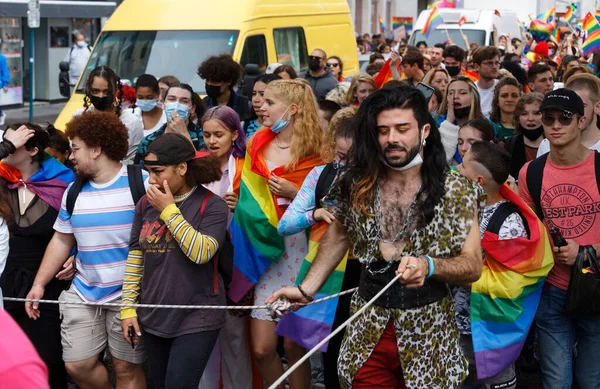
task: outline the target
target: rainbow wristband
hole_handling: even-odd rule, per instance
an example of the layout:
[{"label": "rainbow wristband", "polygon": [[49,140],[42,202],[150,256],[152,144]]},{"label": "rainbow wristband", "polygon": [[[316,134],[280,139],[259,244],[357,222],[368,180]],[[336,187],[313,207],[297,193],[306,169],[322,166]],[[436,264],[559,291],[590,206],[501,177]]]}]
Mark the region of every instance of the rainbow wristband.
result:
[{"label": "rainbow wristband", "polygon": [[432,258],[430,256],[426,255],[424,257],[428,262],[429,271],[426,277],[427,278],[429,278],[433,276],[434,272],[434,262]]}]

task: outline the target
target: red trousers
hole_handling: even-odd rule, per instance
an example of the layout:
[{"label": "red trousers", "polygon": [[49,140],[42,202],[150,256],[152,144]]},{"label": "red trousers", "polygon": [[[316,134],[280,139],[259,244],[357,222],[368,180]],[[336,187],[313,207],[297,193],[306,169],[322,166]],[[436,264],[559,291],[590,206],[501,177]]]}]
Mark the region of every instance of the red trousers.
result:
[{"label": "red trousers", "polygon": [[376,346],[368,359],[355,375],[352,385],[352,389],[370,389],[374,388],[383,389],[405,389],[401,364],[399,357],[393,320],[390,320],[385,330]]}]

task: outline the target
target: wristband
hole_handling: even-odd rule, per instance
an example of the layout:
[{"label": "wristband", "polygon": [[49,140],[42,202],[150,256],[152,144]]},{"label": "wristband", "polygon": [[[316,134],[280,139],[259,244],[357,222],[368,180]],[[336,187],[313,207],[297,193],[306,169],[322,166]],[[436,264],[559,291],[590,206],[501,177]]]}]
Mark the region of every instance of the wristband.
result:
[{"label": "wristband", "polygon": [[36,286],[41,288],[44,289],[46,288],[40,284],[37,284],[35,283],[31,286],[34,287]]},{"label": "wristband", "polygon": [[434,262],[432,258],[430,256],[426,255],[424,257],[428,262],[429,271],[426,277],[427,278],[429,278],[433,276],[434,272]]},{"label": "wristband", "polygon": [[315,299],[314,298],[310,296],[306,293],[303,290],[299,284],[297,287],[300,292],[304,298],[311,302]]}]

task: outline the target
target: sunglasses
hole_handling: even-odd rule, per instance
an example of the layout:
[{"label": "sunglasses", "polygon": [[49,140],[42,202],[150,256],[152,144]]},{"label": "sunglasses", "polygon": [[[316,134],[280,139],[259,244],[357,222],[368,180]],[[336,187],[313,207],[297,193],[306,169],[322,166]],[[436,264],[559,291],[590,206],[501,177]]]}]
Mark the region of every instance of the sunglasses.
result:
[{"label": "sunglasses", "polygon": [[309,56],[309,59],[312,60],[321,60],[323,59],[324,61],[324,58],[317,56]]},{"label": "sunglasses", "polygon": [[329,67],[338,67],[339,65],[339,63],[327,63],[326,66]]},{"label": "sunglasses", "polygon": [[555,121],[558,120],[561,125],[566,126],[570,125],[572,122],[574,118],[574,113],[567,111],[563,111],[562,115],[557,117],[553,115],[547,114],[543,114],[542,119],[542,123],[546,126],[550,126],[554,125]]}]

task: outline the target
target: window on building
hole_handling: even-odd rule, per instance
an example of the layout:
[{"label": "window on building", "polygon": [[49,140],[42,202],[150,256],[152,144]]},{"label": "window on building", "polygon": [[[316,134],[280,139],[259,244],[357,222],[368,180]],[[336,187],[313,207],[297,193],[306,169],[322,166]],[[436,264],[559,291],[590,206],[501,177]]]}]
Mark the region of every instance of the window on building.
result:
[{"label": "window on building", "polygon": [[287,65],[291,65],[298,71],[305,70],[308,65],[308,55],[306,41],[304,31],[301,27],[274,29],[274,38],[277,57],[277,62]]}]

